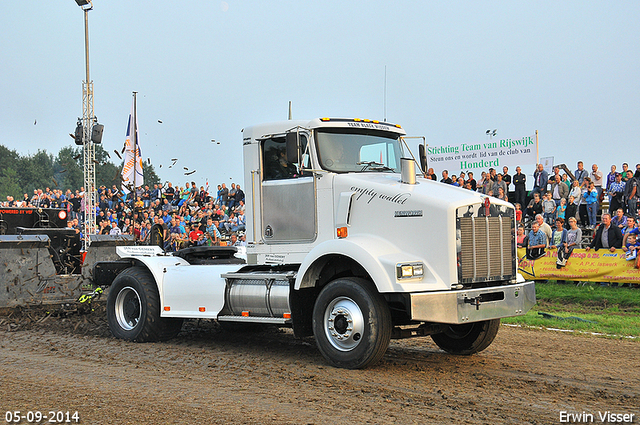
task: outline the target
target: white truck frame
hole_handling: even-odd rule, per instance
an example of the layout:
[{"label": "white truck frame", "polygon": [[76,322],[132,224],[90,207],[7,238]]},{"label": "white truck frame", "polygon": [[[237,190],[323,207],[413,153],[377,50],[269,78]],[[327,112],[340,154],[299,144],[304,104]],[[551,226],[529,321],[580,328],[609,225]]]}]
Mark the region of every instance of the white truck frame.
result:
[{"label": "white truck frame", "polygon": [[243,130],[247,234],[246,260],[237,255],[235,248],[215,247],[188,248],[176,253],[165,253],[157,247],[118,247],[119,261],[98,263],[94,270],[95,283],[110,287],[106,308],[110,329],[116,337],[139,342],[169,339],[177,335],[184,319],[209,318],[224,324],[235,323],[234,328],[264,324],[292,327],[296,337],[314,335],[320,352],[335,367],[362,368],[377,362],[385,353],[391,338],[431,335],[437,346],[450,353],[465,355],[477,353],[491,344],[499,328],[500,318],[525,314],[535,303],[535,286],[517,274],[514,205],[480,194],[416,176],[414,160],[405,159],[404,129],[397,125],[369,120],[322,118],[309,121],[288,121],[250,127]]}]

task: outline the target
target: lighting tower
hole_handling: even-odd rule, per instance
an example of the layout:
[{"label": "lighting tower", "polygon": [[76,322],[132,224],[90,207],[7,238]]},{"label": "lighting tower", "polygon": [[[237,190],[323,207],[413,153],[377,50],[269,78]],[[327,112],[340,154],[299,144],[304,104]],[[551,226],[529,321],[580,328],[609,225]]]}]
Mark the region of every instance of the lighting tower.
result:
[{"label": "lighting tower", "polygon": [[83,169],[85,193],[84,196],[84,220],[83,224],[84,248],[86,250],[90,243],[89,234],[95,233],[95,226],[96,218],[95,214],[97,201],[95,171],[95,146],[92,140],[92,135],[93,123],[97,120],[94,115],[94,104],[93,83],[90,79],[89,68],[89,44],[88,21],[88,12],[93,8],[91,0],[75,0],[84,12],[85,46],[86,78],[83,82],[83,116],[82,121],[83,133],[82,137],[83,153]]}]

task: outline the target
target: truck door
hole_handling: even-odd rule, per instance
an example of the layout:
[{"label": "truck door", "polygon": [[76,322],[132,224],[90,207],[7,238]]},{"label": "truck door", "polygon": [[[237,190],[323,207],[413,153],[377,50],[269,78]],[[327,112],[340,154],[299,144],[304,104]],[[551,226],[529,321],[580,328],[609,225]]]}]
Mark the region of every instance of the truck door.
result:
[{"label": "truck door", "polygon": [[[261,186],[262,212],[262,236],[266,244],[274,244],[288,242],[311,242],[316,239],[317,231],[315,180],[312,174],[302,169],[309,169],[309,155],[303,155],[304,167],[287,161],[285,136],[264,139],[261,144],[262,158],[262,182]],[[308,140],[306,136],[301,135],[301,141],[303,152],[307,149]]]}]

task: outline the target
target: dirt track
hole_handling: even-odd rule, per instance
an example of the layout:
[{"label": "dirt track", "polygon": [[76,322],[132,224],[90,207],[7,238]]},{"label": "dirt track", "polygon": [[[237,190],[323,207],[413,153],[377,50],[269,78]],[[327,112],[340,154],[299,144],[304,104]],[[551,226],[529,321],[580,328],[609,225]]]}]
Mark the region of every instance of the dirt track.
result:
[{"label": "dirt track", "polygon": [[633,423],[640,423],[640,380],[639,343],[502,326],[494,343],[479,355],[458,358],[442,352],[427,338],[394,341],[380,365],[359,372],[328,367],[316,349],[313,339],[297,340],[290,331],[270,331],[253,334],[234,334],[222,331],[215,323],[187,323],[178,338],[166,343],[134,344],[111,338],[103,314],[97,313],[91,316],[49,317],[43,323],[15,324],[9,319],[0,320],[0,411],[3,421],[6,410],[78,411],[82,424],[179,424],[238,423],[345,424],[366,423],[547,424],[560,423],[560,411],[593,413],[595,423],[599,423],[598,411],[634,414]]}]

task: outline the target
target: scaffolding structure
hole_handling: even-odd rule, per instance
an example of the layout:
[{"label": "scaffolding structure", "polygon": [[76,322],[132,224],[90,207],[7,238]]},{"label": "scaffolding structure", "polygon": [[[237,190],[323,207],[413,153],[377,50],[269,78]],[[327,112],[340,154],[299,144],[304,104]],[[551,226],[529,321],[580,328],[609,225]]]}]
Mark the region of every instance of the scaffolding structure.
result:
[{"label": "scaffolding structure", "polygon": [[84,193],[84,216],[83,227],[84,245],[85,249],[89,247],[90,241],[89,234],[95,233],[97,199],[95,169],[96,162],[95,157],[95,144],[91,141],[92,129],[92,125],[95,120],[93,105],[93,82],[88,80],[83,82],[83,117],[82,121],[83,127],[83,171],[85,192]]},{"label": "scaffolding structure", "polygon": [[89,235],[95,233],[97,199],[95,169],[96,162],[95,155],[95,145],[92,140],[92,135],[93,125],[97,120],[94,114],[94,100],[93,83],[90,79],[89,66],[89,44],[88,21],[88,13],[93,7],[91,1],[79,0],[75,1],[81,6],[84,12],[85,47],[86,78],[83,82],[83,116],[82,120],[83,132],[82,138],[83,148],[84,201],[83,212],[84,217],[83,224],[83,247],[85,251],[90,245],[90,239]]}]

